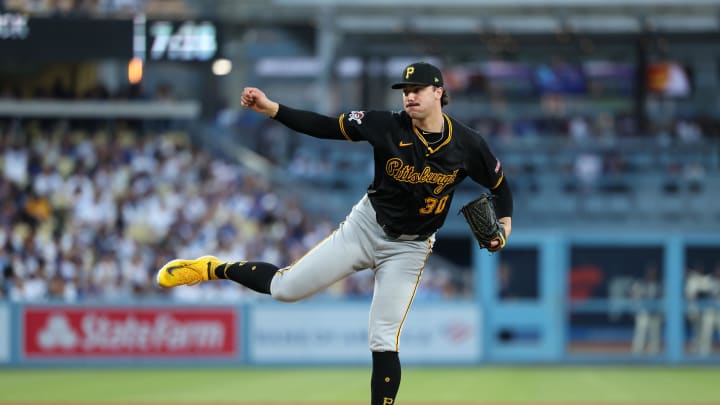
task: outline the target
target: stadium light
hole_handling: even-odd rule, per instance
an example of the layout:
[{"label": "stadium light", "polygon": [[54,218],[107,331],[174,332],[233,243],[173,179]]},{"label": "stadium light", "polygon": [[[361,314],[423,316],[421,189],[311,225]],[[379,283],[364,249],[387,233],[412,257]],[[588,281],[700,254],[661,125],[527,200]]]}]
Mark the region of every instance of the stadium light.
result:
[{"label": "stadium light", "polygon": [[133,57],[128,64],[128,79],[129,83],[133,84],[138,84],[142,80],[143,74],[143,62],[141,58],[137,57]]},{"label": "stadium light", "polygon": [[219,76],[223,76],[229,74],[232,70],[232,63],[229,59],[221,58],[214,61],[212,65],[212,71],[214,75]]}]

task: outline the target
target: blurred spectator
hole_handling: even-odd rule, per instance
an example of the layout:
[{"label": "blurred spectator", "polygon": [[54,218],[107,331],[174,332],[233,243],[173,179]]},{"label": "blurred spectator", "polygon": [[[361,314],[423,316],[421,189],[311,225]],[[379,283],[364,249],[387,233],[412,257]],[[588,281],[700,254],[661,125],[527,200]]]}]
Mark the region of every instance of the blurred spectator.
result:
[{"label": "blurred spectator", "polygon": [[704,304],[701,312],[699,324],[698,347],[698,355],[707,356],[712,354],[716,331],[720,333],[720,262],[717,262],[712,272],[704,277],[703,281],[703,291],[705,295]]},{"label": "blurred spectator", "polygon": [[42,195],[33,190],[31,190],[27,195],[23,205],[23,216],[28,223],[32,226],[36,226],[49,220],[52,213],[52,208],[50,202],[46,196],[47,195]]},{"label": "blurred spectator", "polygon": [[630,292],[632,298],[639,307],[637,309],[635,313],[635,321],[633,338],[632,343],[632,353],[637,354],[645,353],[654,354],[659,353],[662,333],[661,329],[662,321],[662,311],[659,307],[662,294],[662,288],[657,266],[651,263],[647,265],[642,278],[637,280],[632,284]]},{"label": "blurred spectator", "polygon": [[685,296],[687,300],[687,312],[691,327],[691,334],[692,338],[691,347],[691,351],[704,355],[708,355],[711,350],[713,336],[715,327],[720,320],[718,311],[714,306],[720,296],[720,263],[716,267],[715,274],[705,274],[702,264],[696,264],[687,269],[687,274],[685,288]]},{"label": "blurred spectator", "polygon": [[589,126],[585,118],[580,116],[574,116],[570,121],[568,126],[571,139],[578,143],[583,143],[587,141],[591,138],[591,134]]},{"label": "blurred spectator", "polygon": [[594,189],[603,171],[603,161],[601,156],[591,152],[577,154],[575,161],[575,175],[580,187],[580,191],[590,191]]},{"label": "blurred spectator", "polygon": [[87,99],[106,100],[110,98],[111,94],[105,84],[101,82],[97,82],[97,83],[88,89],[82,94],[80,98]]},{"label": "blurred spectator", "polygon": [[701,141],[702,137],[702,132],[700,127],[694,122],[690,120],[681,119],[676,122],[675,127],[675,132],[677,137],[681,142],[686,143],[692,143]]},{"label": "blurred spectator", "polygon": [[13,136],[4,140],[3,144],[8,145],[4,149],[4,155],[2,160],[3,164],[3,176],[16,185],[22,187],[27,183],[28,175],[29,150],[22,145],[17,137]]},{"label": "blurred spectator", "polygon": [[687,162],[683,168],[683,176],[685,184],[688,186],[688,190],[695,193],[700,192],[703,190],[706,177],[706,172],[705,168],[701,163],[695,162]]}]

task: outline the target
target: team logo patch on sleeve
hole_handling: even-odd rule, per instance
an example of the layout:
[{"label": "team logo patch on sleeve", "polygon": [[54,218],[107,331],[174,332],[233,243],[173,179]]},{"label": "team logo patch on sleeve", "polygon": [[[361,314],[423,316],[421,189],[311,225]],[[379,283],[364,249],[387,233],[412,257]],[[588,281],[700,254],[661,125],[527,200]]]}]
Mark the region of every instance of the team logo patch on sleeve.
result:
[{"label": "team logo patch on sleeve", "polygon": [[364,111],[351,111],[348,115],[347,117],[348,121],[353,121],[357,122],[358,126],[362,124],[362,120],[364,117]]}]

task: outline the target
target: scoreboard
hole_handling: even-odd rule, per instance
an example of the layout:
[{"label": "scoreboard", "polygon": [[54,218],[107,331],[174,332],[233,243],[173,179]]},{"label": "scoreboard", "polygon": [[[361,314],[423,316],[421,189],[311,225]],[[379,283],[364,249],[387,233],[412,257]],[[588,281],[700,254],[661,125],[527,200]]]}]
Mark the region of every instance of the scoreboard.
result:
[{"label": "scoreboard", "polygon": [[147,55],[147,60],[207,61],[215,57],[218,49],[216,26],[211,22],[207,21],[150,21],[147,25],[146,33]]},{"label": "scoreboard", "polygon": [[128,58],[132,56],[132,23],[122,20],[30,17],[17,13],[0,13],[0,51],[4,58],[34,60],[74,61],[84,59],[107,58]]},{"label": "scoreboard", "polygon": [[73,61],[109,58],[127,60],[135,56],[148,61],[210,61],[217,56],[219,45],[217,25],[212,21],[176,20],[147,20],[143,17],[132,19],[98,19],[30,17],[23,14],[7,12],[0,14],[0,52],[4,58],[10,58],[37,61]]}]

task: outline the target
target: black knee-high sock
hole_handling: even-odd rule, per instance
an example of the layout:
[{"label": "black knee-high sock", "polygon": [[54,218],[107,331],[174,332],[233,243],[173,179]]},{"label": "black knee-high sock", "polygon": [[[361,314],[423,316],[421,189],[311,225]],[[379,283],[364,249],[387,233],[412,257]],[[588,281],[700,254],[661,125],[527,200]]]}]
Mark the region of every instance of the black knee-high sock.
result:
[{"label": "black knee-high sock", "polygon": [[395,399],[399,388],[401,376],[401,367],[399,359],[398,352],[388,351],[386,352],[372,352],[372,359],[371,396],[371,405],[391,405],[395,403]]},{"label": "black knee-high sock", "polygon": [[266,294],[270,294],[270,284],[273,277],[279,268],[273,264],[262,262],[248,262],[242,261],[240,262],[230,262],[219,265],[215,270],[216,277],[220,279],[228,279],[241,284],[255,291]]}]

